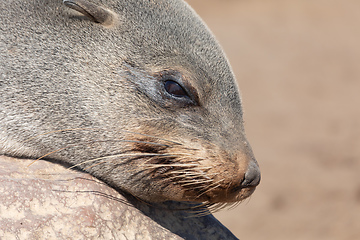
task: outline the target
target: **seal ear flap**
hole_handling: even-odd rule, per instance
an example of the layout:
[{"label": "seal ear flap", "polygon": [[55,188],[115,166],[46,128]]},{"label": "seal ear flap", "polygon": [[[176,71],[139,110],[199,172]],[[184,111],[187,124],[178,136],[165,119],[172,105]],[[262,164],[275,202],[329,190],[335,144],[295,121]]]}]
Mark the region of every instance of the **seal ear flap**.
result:
[{"label": "seal ear flap", "polygon": [[79,12],[86,16],[92,21],[96,23],[99,23],[103,25],[110,25],[114,23],[115,18],[116,14],[105,8],[94,4],[85,0],[63,0],[63,2],[66,6]]}]

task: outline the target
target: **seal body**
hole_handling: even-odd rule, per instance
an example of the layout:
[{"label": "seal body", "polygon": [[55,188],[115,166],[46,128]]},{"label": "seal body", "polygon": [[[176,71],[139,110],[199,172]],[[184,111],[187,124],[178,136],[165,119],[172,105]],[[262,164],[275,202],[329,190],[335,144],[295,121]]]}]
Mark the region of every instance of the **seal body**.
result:
[{"label": "seal body", "polygon": [[209,30],[190,7],[182,1],[175,0],[157,1],[134,0],[124,1],[76,0],[70,1],[50,0],[5,0],[0,3],[0,58],[2,63],[0,67],[0,154],[11,156],[56,161],[85,171],[113,186],[148,202],[159,202],[169,200],[202,202],[208,205],[237,202],[251,195],[260,180],[259,168],[244,133],[241,101],[233,73],[221,49]]}]

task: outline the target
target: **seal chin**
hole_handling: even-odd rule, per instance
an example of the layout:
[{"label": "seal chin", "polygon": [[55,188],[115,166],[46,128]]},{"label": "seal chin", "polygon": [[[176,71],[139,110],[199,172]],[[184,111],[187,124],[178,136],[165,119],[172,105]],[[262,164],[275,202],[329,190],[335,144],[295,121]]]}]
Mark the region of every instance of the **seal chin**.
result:
[{"label": "seal chin", "polygon": [[202,196],[198,197],[195,197],[195,201],[198,202],[206,202],[211,204],[224,203],[233,203],[240,202],[244,200],[252,195],[256,188],[257,187],[245,187],[247,188],[236,189],[238,190],[231,189],[227,189],[217,190],[210,192],[207,193]]},{"label": "seal chin", "polygon": [[224,202],[237,202],[242,201],[251,196],[255,190],[257,188],[255,187],[250,187],[246,188],[243,188],[232,197],[231,195],[228,199],[224,199],[223,203]]}]

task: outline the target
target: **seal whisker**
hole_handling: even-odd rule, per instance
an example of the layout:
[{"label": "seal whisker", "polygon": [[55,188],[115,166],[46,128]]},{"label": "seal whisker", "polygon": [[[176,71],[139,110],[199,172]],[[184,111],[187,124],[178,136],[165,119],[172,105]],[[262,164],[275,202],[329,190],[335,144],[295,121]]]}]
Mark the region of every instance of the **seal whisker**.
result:
[{"label": "seal whisker", "polygon": [[[203,183],[204,184],[211,183],[212,181],[210,180],[208,181],[197,182],[185,184],[179,183],[182,185],[180,186],[187,187],[188,187],[191,186],[191,188],[194,189],[203,189],[204,187]],[[196,185],[200,185],[201,186],[196,186]],[[194,185],[195,186],[192,186],[190,185]]]},{"label": "seal whisker", "polygon": [[[190,167],[199,166],[195,164],[187,164],[175,163],[173,164],[143,164],[141,165],[146,166],[150,168],[169,167]],[[165,155],[163,156],[169,157],[173,157],[173,155]]]},{"label": "seal whisker", "polygon": [[104,161],[96,163],[84,168],[85,171],[90,169],[91,168],[99,165],[102,164],[106,163],[108,161]]},{"label": "seal whisker", "polygon": [[169,154],[165,154],[149,153],[121,153],[123,154],[118,154],[106,156],[96,158],[84,161],[78,164],[72,166],[68,169],[71,169],[87,163],[96,161],[110,158],[121,157],[121,158],[126,157],[140,157],[157,156],[166,156]]},{"label": "seal whisker", "polygon": [[200,209],[204,208],[208,208],[210,206],[214,204],[215,203],[210,203],[209,201],[205,201],[201,203],[190,208],[191,209],[197,209],[201,208]]},{"label": "seal whisker", "polygon": [[[192,181],[193,182],[185,181],[179,181],[179,182],[183,187],[192,185],[196,185],[210,183],[214,181],[212,180],[206,180],[202,181],[194,181],[196,182]],[[203,187],[202,185],[201,187]],[[186,184],[183,184],[184,183]]]},{"label": "seal whisker", "polygon": [[207,189],[207,190],[198,195],[196,198],[200,198],[203,195],[219,187],[220,186],[222,186],[219,184],[225,180],[223,179],[221,180],[220,180],[209,185],[204,188],[204,190]]},{"label": "seal whisker", "polygon": [[58,152],[67,148],[69,147],[64,147],[59,149],[58,149],[48,153],[36,159],[29,164],[28,165],[27,167],[29,167],[36,162],[54,153]]},{"label": "seal whisker", "polygon": [[193,214],[189,217],[201,217],[206,216],[211,214],[210,209],[209,211],[209,206],[211,206],[211,203],[207,202],[202,203],[194,207],[189,211],[187,211]]},{"label": "seal whisker", "polygon": [[[194,177],[183,175],[174,175],[176,176],[168,177],[166,178],[169,179],[178,179],[176,180],[181,179],[189,179],[189,181],[193,181],[193,179]],[[196,176],[200,176],[198,175],[193,175]],[[169,173],[168,175],[170,175]]]},{"label": "seal whisker", "polygon": [[191,217],[204,217],[210,215],[211,213],[208,209],[204,208],[206,209],[199,211],[201,210],[197,211],[194,211],[190,212],[194,214],[188,217],[190,218]]},{"label": "seal whisker", "polygon": [[204,173],[203,172],[193,171],[190,172],[185,170],[186,171],[172,171],[166,174],[168,175],[177,174],[174,176],[169,178],[183,179],[183,181],[194,181],[198,179],[203,179],[204,181],[213,180],[208,176],[216,175],[214,174],[210,174],[204,175]]},{"label": "seal whisker", "polygon": [[[59,152],[63,150],[71,147],[75,147],[87,144],[97,143],[108,142],[117,142],[136,143],[144,143],[149,144],[166,147],[170,147],[169,145],[165,145],[160,143],[143,141],[131,140],[116,139],[112,139],[110,140],[100,140],[86,141],[79,143],[74,144],[70,144],[65,147],[52,151],[43,155],[36,159],[27,166],[28,167],[35,163],[35,162],[44,158],[52,154]],[[186,153],[172,153],[171,155],[175,157],[178,155],[183,154],[181,155],[186,155]],[[166,156],[166,154],[160,154],[157,156]],[[52,131],[55,132],[59,132],[62,130],[57,130],[59,131]],[[151,155],[155,155],[157,154],[153,154]]]},{"label": "seal whisker", "polygon": [[[211,169],[211,167],[201,166],[196,166],[195,168],[180,170],[175,170],[170,173],[181,174],[202,174],[200,175],[204,174],[193,170],[206,170]],[[212,175],[217,175],[215,174],[209,174]]]},{"label": "seal whisker", "polygon": [[238,202],[233,202],[223,203],[225,204],[218,203],[214,204],[214,208],[210,210],[213,212],[216,212],[222,210],[226,208],[229,210],[230,210],[236,207],[243,202],[241,201],[236,201]]},{"label": "seal whisker", "polygon": [[[174,171],[177,175],[176,175],[172,178],[177,178],[190,179],[194,179],[195,177],[199,177],[204,178],[204,174],[202,173],[197,172],[193,172],[193,173],[185,171],[185,172],[180,171],[176,171],[176,172]],[[209,176],[214,175],[216,174],[208,174]],[[173,173],[173,170],[170,174],[169,172],[168,175],[172,174]],[[208,177],[206,177],[206,179],[211,179]]]},{"label": "seal whisker", "polygon": [[215,203],[208,207],[211,212],[215,212],[220,211],[220,210],[225,208],[225,207],[229,205],[229,203]]},{"label": "seal whisker", "polygon": [[229,208],[228,209],[228,210],[232,210],[233,209],[240,205],[242,202],[243,201],[236,201],[238,202],[229,203],[229,205],[225,207]]},{"label": "seal whisker", "polygon": [[226,189],[225,187],[226,190],[224,191],[225,195],[226,198],[228,195],[229,190],[231,186],[233,183],[233,181],[230,181],[227,185]]},{"label": "seal whisker", "polygon": [[[182,180],[181,183],[183,183],[182,186],[191,185],[199,185],[205,183],[211,183],[214,181],[211,179],[206,180],[199,177],[202,177],[200,176],[195,176],[195,177]],[[201,185],[203,189],[205,187]]]}]

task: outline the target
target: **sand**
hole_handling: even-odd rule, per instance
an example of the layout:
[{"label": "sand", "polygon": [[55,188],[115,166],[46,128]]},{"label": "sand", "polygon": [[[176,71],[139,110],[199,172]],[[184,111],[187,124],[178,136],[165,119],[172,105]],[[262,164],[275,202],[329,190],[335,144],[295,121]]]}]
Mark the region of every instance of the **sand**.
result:
[{"label": "sand", "polygon": [[245,112],[245,120],[247,135],[262,170],[262,182],[252,197],[234,209],[221,211],[215,215],[236,235],[241,239],[314,239],[319,240],[360,239],[360,54],[360,0],[224,0],[191,0],[187,2],[197,11],[217,37],[224,49],[230,61],[240,86]]}]

